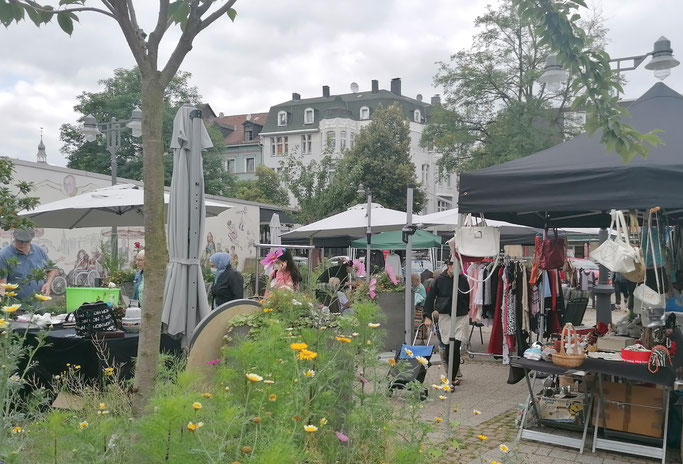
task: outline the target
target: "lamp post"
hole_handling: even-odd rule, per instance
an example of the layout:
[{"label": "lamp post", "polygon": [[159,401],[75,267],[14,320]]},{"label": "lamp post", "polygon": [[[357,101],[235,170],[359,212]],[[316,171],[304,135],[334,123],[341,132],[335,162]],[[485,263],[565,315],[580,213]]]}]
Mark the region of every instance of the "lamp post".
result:
[{"label": "lamp post", "polygon": [[[98,135],[104,135],[106,139],[107,149],[110,155],[111,163],[111,180],[112,186],[117,185],[117,154],[121,145],[121,131],[123,126],[131,129],[133,137],[140,137],[142,134],[142,112],[140,108],[136,106],[132,111],[130,119],[126,120],[119,120],[113,117],[109,122],[103,123],[98,123],[97,119],[90,113],[84,118],[81,132],[85,137],[87,142],[91,142],[95,141]],[[117,226],[112,226],[111,233],[112,261],[118,264],[118,241]]]},{"label": "lamp post", "polygon": [[372,199],[372,194],[370,188],[360,184],[357,190],[357,193],[366,195],[367,199],[366,214],[367,218],[366,237],[367,241],[366,254],[365,271],[366,269],[366,281],[369,286],[370,280],[370,272],[371,268],[370,265],[371,243],[372,232],[371,221]]},{"label": "lamp post", "polygon": [[[645,54],[621,58],[610,59],[610,63],[616,63],[616,67],[614,70],[618,73],[637,69],[645,60],[649,56],[653,56],[649,63],[645,65],[646,69],[654,71],[654,76],[658,79],[663,80],[670,75],[672,69],[681,63],[673,57],[673,51],[671,47],[671,43],[666,37],[662,36],[654,43],[653,50]],[[538,79],[540,83],[546,84],[551,91],[558,91],[563,82],[567,80],[569,76],[567,72],[557,60],[556,54],[552,54],[547,57],[543,75]],[[631,66],[622,67],[622,63],[632,61]]]}]

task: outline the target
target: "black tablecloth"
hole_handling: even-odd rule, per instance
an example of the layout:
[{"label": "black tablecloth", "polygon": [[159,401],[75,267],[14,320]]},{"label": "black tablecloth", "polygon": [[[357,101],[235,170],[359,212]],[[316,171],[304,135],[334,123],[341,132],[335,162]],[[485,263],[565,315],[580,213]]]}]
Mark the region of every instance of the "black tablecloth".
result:
[{"label": "black tablecloth", "polygon": [[[47,345],[40,348],[36,354],[34,360],[37,364],[32,372],[40,383],[48,384],[54,375],[60,375],[68,369],[67,362],[73,368],[80,366],[79,370],[82,376],[87,379],[98,379],[102,377],[104,368],[109,366],[116,367],[118,377],[126,379],[133,377],[133,363],[137,353],[139,335],[126,333],[124,337],[104,339],[94,342],[90,339],[77,336],[73,328],[67,329],[54,329],[50,331],[45,341]],[[160,347],[162,352],[177,354],[181,353],[180,339],[176,339],[166,334],[162,334]],[[36,345],[39,331],[29,330],[26,339],[28,344]],[[104,353],[106,360],[102,360],[100,350]],[[102,349],[96,348],[95,343]]]},{"label": "black tablecloth", "polygon": [[510,361],[512,366],[553,374],[565,374],[574,371],[583,371],[615,376],[644,383],[650,383],[669,387],[673,387],[676,377],[675,370],[671,367],[660,368],[657,373],[653,374],[648,371],[647,365],[643,364],[629,363],[621,361],[610,361],[601,359],[587,358],[578,368],[564,368],[545,361],[535,361],[522,358],[516,358]]}]

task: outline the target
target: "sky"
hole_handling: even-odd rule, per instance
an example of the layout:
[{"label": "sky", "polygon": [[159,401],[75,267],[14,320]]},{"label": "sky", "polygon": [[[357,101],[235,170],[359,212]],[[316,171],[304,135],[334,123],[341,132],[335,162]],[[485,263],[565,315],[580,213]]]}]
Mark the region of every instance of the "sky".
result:
[{"label": "sky", "polygon": [[[433,86],[438,61],[447,61],[453,52],[470,47],[476,17],[484,12],[487,4],[495,5],[497,0],[433,0],[428,2],[403,0],[286,0],[237,0],[237,21],[219,20],[199,35],[180,69],[192,73],[191,82],[216,113],[235,114],[266,112],[271,106],[290,99],[293,91],[305,98],[320,96],[322,85],[329,85],[332,94],[347,93],[352,82],[358,83],[361,91],[369,89],[373,79],[378,79],[381,88],[388,89],[392,78],[401,77],[403,95],[414,97],[421,93],[426,100],[443,90]],[[83,13],[71,37],[61,31],[56,22],[37,28],[30,21],[0,29],[0,155],[35,161],[42,127],[48,163],[63,166],[67,161],[60,152],[59,127],[64,123],[76,123],[78,116],[72,109],[80,92],[101,90],[97,80],[111,77],[115,68],[133,68],[134,61],[117,24],[103,15]],[[671,41],[675,56],[680,60],[683,55],[683,30],[680,26],[683,4],[680,0],[593,0],[591,5],[601,10],[608,30],[608,52],[613,58],[637,55],[651,51],[654,41],[664,34]],[[646,61],[639,69],[626,73],[625,98],[636,98],[657,82],[651,71],[645,69]],[[153,0],[135,0],[141,27],[147,31],[153,28],[156,8]],[[683,93],[683,66],[678,66],[664,82],[675,90]],[[169,31],[162,45],[162,52],[166,58],[179,34]],[[98,6],[96,1],[88,0],[87,5]]]}]

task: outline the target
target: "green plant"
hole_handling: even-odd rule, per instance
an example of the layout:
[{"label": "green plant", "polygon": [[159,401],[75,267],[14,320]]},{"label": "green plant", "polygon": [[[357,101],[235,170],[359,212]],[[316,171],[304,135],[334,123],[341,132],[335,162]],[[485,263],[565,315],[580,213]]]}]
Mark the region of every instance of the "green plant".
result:
[{"label": "green plant", "polygon": [[125,262],[124,257],[119,254],[115,260],[112,251],[111,242],[106,243],[101,241],[99,248],[101,256],[101,263],[105,271],[105,276],[110,276],[115,272],[121,270]]},{"label": "green plant", "polygon": [[134,279],[136,272],[131,270],[126,270],[120,269],[112,272],[109,275],[107,280],[114,283],[119,286],[128,283],[132,283]]}]

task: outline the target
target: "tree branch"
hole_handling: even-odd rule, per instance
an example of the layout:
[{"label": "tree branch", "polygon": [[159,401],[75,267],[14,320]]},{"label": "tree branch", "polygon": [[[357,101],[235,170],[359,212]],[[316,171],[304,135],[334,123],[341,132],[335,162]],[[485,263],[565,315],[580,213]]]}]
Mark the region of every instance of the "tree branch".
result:
[{"label": "tree branch", "polygon": [[133,27],[137,32],[140,28],[137,21],[135,10],[135,8],[132,2],[132,0],[126,0],[126,4],[129,15],[130,20]]},{"label": "tree branch", "polygon": [[65,13],[73,13],[90,11],[99,13],[110,17],[116,19],[114,15],[108,11],[97,8],[91,7],[79,7],[59,9],[49,9],[32,5],[20,0],[8,0],[10,4],[14,4],[25,8],[29,8],[39,12],[48,13],[58,14]]},{"label": "tree branch", "polygon": [[200,23],[200,31],[207,27],[219,18],[224,15],[226,15],[228,10],[235,4],[237,0],[229,0],[226,4],[219,8]]},{"label": "tree branch", "polygon": [[144,42],[138,34],[132,23],[128,14],[126,0],[119,0],[120,3],[111,5],[115,8],[114,18],[117,20],[132,53],[141,71],[144,72],[147,68],[148,63],[146,59],[145,48]]},{"label": "tree branch", "polygon": [[169,26],[168,10],[169,4],[169,0],[159,0],[159,10],[157,22],[154,30],[150,34],[148,42],[148,53],[153,56],[154,61],[156,61],[158,51],[158,47],[162,38]]}]

